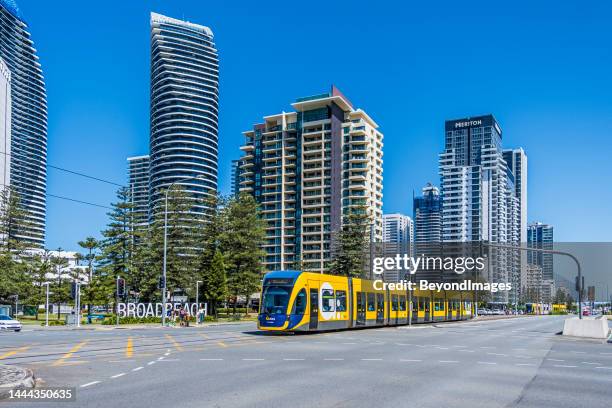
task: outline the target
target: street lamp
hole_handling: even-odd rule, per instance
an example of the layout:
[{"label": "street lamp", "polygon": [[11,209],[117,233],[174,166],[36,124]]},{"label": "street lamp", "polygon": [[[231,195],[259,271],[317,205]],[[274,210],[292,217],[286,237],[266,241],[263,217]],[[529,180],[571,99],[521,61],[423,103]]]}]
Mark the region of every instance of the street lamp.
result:
[{"label": "street lamp", "polygon": [[196,280],[196,325],[199,325],[198,313],[199,311],[199,285],[203,282],[198,280],[197,282]]},{"label": "street lamp", "polygon": [[164,219],[164,234],[163,257],[163,281],[161,286],[162,294],[162,317],[161,321],[163,326],[165,326],[166,314],[166,299],[167,277],[167,240],[168,206],[168,194],[174,185],[182,182],[199,179],[203,177],[203,175],[199,175],[197,176],[189,177],[181,179],[175,181],[169,185],[165,192]]}]

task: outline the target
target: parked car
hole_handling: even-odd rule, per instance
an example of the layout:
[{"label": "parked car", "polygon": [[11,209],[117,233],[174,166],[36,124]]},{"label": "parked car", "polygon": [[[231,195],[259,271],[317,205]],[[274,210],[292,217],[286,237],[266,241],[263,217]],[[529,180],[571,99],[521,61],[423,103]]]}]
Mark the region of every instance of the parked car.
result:
[{"label": "parked car", "polygon": [[17,320],[10,317],[11,316],[4,315],[0,315],[0,330],[14,330],[15,332],[19,332],[22,328],[22,324]]},{"label": "parked car", "polygon": [[488,310],[489,309],[484,308],[479,308],[478,310],[478,314],[481,315],[488,315],[492,313]]}]

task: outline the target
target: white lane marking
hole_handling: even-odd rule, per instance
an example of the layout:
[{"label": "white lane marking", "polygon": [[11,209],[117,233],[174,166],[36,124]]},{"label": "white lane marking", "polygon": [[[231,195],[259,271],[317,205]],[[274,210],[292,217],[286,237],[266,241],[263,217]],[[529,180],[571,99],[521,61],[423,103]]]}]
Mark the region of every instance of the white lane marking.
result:
[{"label": "white lane marking", "polygon": [[283,358],[284,361],[303,361],[306,359],[302,358]]},{"label": "white lane marking", "polygon": [[602,363],[594,362],[581,362],[582,364],[593,365],[599,365]]},{"label": "white lane marking", "polygon": [[500,353],[493,353],[489,352],[486,354],[490,355],[501,356],[507,356],[506,354]]},{"label": "white lane marking", "polygon": [[140,370],[144,368],[144,367],[141,366],[133,369],[131,370],[134,372],[138,371]]},{"label": "white lane marking", "polygon": [[362,358],[361,361],[382,361],[382,359],[378,358]]},{"label": "white lane marking", "polygon": [[241,360],[246,361],[264,361],[264,359],[262,358],[244,358]]},{"label": "white lane marking", "polygon": [[612,355],[612,353],[602,352],[601,352],[598,354],[605,355]]},{"label": "white lane marking", "polygon": [[437,347],[437,349],[443,350],[447,350],[450,348],[446,347]]},{"label": "white lane marking", "polygon": [[460,361],[452,360],[440,360],[437,362],[442,363],[457,363]]},{"label": "white lane marking", "polygon": [[147,365],[151,365],[155,364],[155,361],[150,361],[152,362],[148,362]]},{"label": "white lane marking", "polygon": [[479,361],[476,363],[486,365],[495,365],[498,363],[494,362],[487,362]]},{"label": "white lane marking", "polygon": [[341,358],[325,358],[324,361],[342,361],[345,359]]},{"label": "white lane marking", "polygon": [[223,361],[223,359],[221,358],[201,358],[200,361]]},{"label": "white lane marking", "polygon": [[400,359],[401,362],[422,362],[422,360],[412,359]]},{"label": "white lane marking", "polygon": [[602,366],[600,367],[594,367],[597,369],[601,369],[612,370],[612,367],[606,367]]},{"label": "white lane marking", "polygon": [[345,342],[341,344],[348,345],[355,345],[358,343],[352,342]]},{"label": "white lane marking", "polygon": [[109,378],[112,378],[113,379],[121,377],[127,374],[125,373],[120,373],[115,375],[114,375]]},{"label": "white lane marking", "polygon": [[572,353],[577,354],[586,354],[586,352],[584,351],[571,351]]},{"label": "white lane marking", "polygon": [[170,354],[171,353],[167,352],[163,355],[165,356],[169,356]]},{"label": "white lane marking", "polygon": [[572,365],[553,365],[554,367],[563,368],[575,368],[578,366]]},{"label": "white lane marking", "polygon": [[87,383],[80,386],[82,388],[88,387],[95,384],[100,383],[100,381],[92,381],[94,382]]},{"label": "white lane marking", "polygon": [[518,366],[535,366],[535,364],[529,363],[518,363],[514,365]]},{"label": "white lane marking", "polygon": [[563,362],[566,360],[560,359],[553,359],[549,358],[546,360],[551,361]]},{"label": "white lane marking", "polygon": [[413,344],[405,343],[395,343],[395,345],[402,346],[409,346]]},{"label": "white lane marking", "polygon": [[156,360],[161,361],[165,358],[164,357],[160,357]]},{"label": "white lane marking", "polygon": [[458,350],[458,352],[468,352],[472,353],[476,351],[472,350]]},{"label": "white lane marking", "polygon": [[493,349],[497,347],[492,346],[482,346],[479,348],[486,349]]}]

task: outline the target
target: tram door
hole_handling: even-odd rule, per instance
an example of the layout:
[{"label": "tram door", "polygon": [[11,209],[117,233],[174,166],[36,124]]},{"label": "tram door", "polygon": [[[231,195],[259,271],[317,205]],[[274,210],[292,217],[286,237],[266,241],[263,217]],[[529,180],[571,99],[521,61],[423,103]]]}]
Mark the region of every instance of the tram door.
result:
[{"label": "tram door", "polygon": [[309,330],[317,330],[318,326],[319,298],[318,292],[318,288],[310,288],[310,309]]},{"label": "tram door", "polygon": [[382,294],[376,294],[376,324],[382,324],[384,323],[385,313],[384,315],[385,310],[384,305],[385,304],[384,299],[384,295]]},{"label": "tram door", "polygon": [[364,326],[366,321],[366,294],[363,292],[357,292],[357,315],[356,326]]}]

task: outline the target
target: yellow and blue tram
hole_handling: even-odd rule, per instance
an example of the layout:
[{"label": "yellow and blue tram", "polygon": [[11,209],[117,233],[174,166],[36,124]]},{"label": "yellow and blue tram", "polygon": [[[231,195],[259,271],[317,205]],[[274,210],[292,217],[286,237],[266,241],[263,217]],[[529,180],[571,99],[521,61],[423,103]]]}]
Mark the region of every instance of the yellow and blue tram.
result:
[{"label": "yellow and blue tram", "polygon": [[409,313],[412,313],[412,323],[419,323],[468,319],[472,317],[472,304],[473,296],[471,292],[449,291],[444,292],[413,290],[377,290],[372,280],[297,271],[275,271],[266,274],[264,278],[258,318],[258,328],[263,330],[296,332],[337,330],[354,328],[404,325],[409,323]]}]

